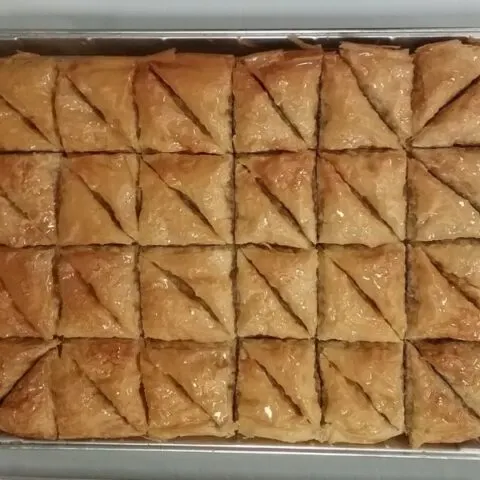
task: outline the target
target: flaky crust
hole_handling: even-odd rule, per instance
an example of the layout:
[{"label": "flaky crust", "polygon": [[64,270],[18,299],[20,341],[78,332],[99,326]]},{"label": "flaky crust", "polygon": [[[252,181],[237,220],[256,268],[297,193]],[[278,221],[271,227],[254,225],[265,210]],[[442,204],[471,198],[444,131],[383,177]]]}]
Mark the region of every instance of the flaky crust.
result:
[{"label": "flaky crust", "polygon": [[415,75],[414,88],[412,94],[413,120],[413,131],[418,132],[437,114],[439,110],[480,75],[480,47],[473,45],[465,45],[459,40],[449,40],[442,42],[431,43],[418,48],[415,52]]},{"label": "flaky crust", "polygon": [[140,332],[139,323],[139,296],[135,276],[135,252],[133,247],[78,248],[66,249],[61,252],[58,265],[59,287],[62,303],[62,309],[57,332],[64,337],[117,337],[138,338]]},{"label": "flaky crust", "polygon": [[[257,53],[243,57],[240,61],[245,64],[247,72],[256,79],[267,94],[271,102],[275,104],[280,113],[294,131],[305,143],[305,148],[316,149],[316,134],[318,103],[318,90],[322,64],[323,53],[320,47],[306,50],[288,51],[279,50]],[[262,117],[258,116],[253,124],[240,123],[240,130],[247,126],[249,135],[253,136],[262,135],[264,144],[258,150],[274,150],[277,143],[270,138],[271,130],[264,131],[265,125],[261,125]],[[242,147],[242,140],[248,143],[248,139],[237,127],[237,146]],[[254,102],[252,98],[248,99],[241,97],[241,87],[240,92],[234,91],[241,101]],[[254,83],[250,81],[253,90]],[[239,121],[244,120],[240,115]],[[259,144],[263,140],[258,138]],[[241,109],[240,105],[236,106]]]},{"label": "flaky crust", "polygon": [[143,159],[146,164],[142,166],[140,181],[143,197],[140,214],[140,240],[142,244],[158,245],[172,243],[177,245],[201,243],[211,243],[215,244],[232,243],[232,204],[233,200],[232,181],[232,157],[228,155],[223,156],[176,154],[143,155]]},{"label": "flaky crust", "polygon": [[407,344],[407,423],[410,442],[413,447],[417,448],[424,444],[433,443],[457,443],[476,438],[480,436],[480,420],[468,410],[450,387],[419,354],[414,346]]},{"label": "flaky crust", "polygon": [[52,338],[55,333],[58,313],[58,300],[55,293],[55,284],[52,270],[54,253],[53,249],[14,249],[0,248],[0,337],[42,337],[46,339]]},{"label": "flaky crust", "polygon": [[340,46],[340,54],[350,67],[357,80],[360,87],[383,119],[403,142],[410,137],[412,129],[411,124],[412,117],[411,102],[411,96],[413,83],[414,65],[408,49],[400,49],[375,45],[368,45],[343,42]]},{"label": "flaky crust", "polygon": [[461,238],[475,238],[480,237],[480,214],[468,200],[459,195],[447,185],[431,174],[419,160],[409,159],[408,174],[408,184],[411,192],[409,213],[410,229],[409,237],[413,240],[423,241],[442,240]]},{"label": "flaky crust", "polygon": [[131,244],[137,238],[136,197],[136,186],[138,166],[136,156],[120,154],[112,155],[96,155],[77,156],[66,159],[62,165],[59,220],[59,240],[62,245],[81,245],[114,243],[119,244]]},{"label": "flaky crust", "polygon": [[[436,264],[435,254],[421,246],[409,247],[409,322],[407,336],[412,339],[433,338],[450,338],[462,340],[478,340],[480,336],[480,310],[461,289],[451,282],[448,273],[442,271],[441,265]],[[456,253],[453,249],[451,254]]]},{"label": "flaky crust", "polygon": [[401,147],[396,135],[387,127],[378,114],[372,107],[360,89],[353,73],[347,64],[337,53],[325,53],[322,79],[321,102],[320,148],[327,150],[341,150],[359,148],[390,148],[397,149]]},{"label": "flaky crust", "polygon": [[315,375],[315,355],[313,343],[308,341],[252,340],[244,340],[241,345],[237,393],[238,423],[239,433],[248,437],[256,436],[290,442],[297,442],[319,438],[321,413],[318,401],[317,382]]},{"label": "flaky crust", "polygon": [[0,155],[0,203],[2,213],[0,223],[0,243],[14,247],[22,247],[32,245],[50,245],[56,243],[57,237],[55,206],[55,196],[56,186],[61,157],[57,154],[32,154],[26,155],[18,154]]},{"label": "flaky crust", "polygon": [[[22,151],[44,150],[57,151],[61,147],[57,136],[52,102],[57,74],[57,68],[55,58],[35,55],[22,52],[0,60],[0,96],[2,100],[0,110],[0,149]],[[25,123],[22,126],[22,118],[32,123],[32,127]]]},{"label": "flaky crust", "polygon": [[237,266],[238,314],[237,327],[239,336],[254,336],[258,335],[282,338],[307,338],[314,335],[317,323],[316,282],[317,261],[315,251],[290,251],[267,249],[254,246],[247,246],[237,252]]},{"label": "flaky crust", "polygon": [[148,342],[142,356],[141,365],[143,382],[148,411],[148,435],[155,438],[164,439],[186,436],[204,435],[226,437],[233,435],[234,427],[232,416],[233,394],[233,371],[232,348],[227,344],[208,344]]},{"label": "flaky crust", "polygon": [[140,273],[143,328],[146,337],[164,340],[192,340],[203,342],[226,341],[234,336],[234,315],[231,274],[233,266],[233,256],[230,248],[214,248],[198,247],[182,248],[156,248],[144,250],[140,256]]}]

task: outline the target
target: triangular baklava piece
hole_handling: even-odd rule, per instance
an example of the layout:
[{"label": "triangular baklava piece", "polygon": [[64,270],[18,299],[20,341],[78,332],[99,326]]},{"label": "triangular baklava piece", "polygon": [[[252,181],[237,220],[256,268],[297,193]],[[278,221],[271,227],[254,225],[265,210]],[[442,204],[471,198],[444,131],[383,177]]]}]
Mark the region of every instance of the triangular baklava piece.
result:
[{"label": "triangular baklava piece", "polygon": [[139,344],[131,340],[107,339],[78,339],[65,342],[62,347],[62,356],[73,360],[82,372],[98,389],[112,405],[120,416],[124,418],[140,434],[144,434],[146,430],[146,416],[140,392],[140,373],[138,365]]},{"label": "triangular baklava piece", "polygon": [[59,154],[12,154],[0,156],[0,209],[2,213],[0,223],[0,243],[15,247],[22,247],[30,245],[50,245],[56,242],[57,234],[55,212],[55,196],[58,173],[61,158]]},{"label": "triangular baklava piece", "polygon": [[[335,167],[327,158],[320,160],[318,172],[319,190],[318,188],[320,225],[319,239],[321,243],[346,244],[361,244],[373,247],[383,244],[398,241],[397,237],[390,226],[373,208],[370,203],[357,192],[344,180]],[[372,191],[368,190],[370,195],[375,196]],[[394,216],[400,216],[397,211]]]},{"label": "triangular baklava piece", "polygon": [[384,46],[357,44],[344,41],[340,46],[340,54],[350,67],[361,89],[382,118],[403,142],[411,135],[411,121],[412,117],[411,102],[414,69],[413,62],[408,49],[402,49]]},{"label": "triangular baklava piece", "polygon": [[53,249],[10,249],[2,248],[0,252],[0,337],[42,337],[48,339],[53,337],[56,332],[56,327],[58,312],[58,300],[55,294],[56,289],[53,274],[53,263],[54,253]]},{"label": "triangular baklava piece", "polygon": [[473,414],[447,383],[431,366],[426,360],[422,359],[415,347],[407,344],[407,379],[406,386],[407,394],[406,399],[407,429],[411,445],[415,447],[430,443],[457,443],[480,437],[480,418]]},{"label": "triangular baklava piece", "polygon": [[20,151],[46,150],[57,151],[61,147],[57,136],[52,101],[57,75],[57,66],[54,57],[41,56],[25,53],[18,53],[0,61],[0,96],[2,100],[0,104],[0,149]]},{"label": "triangular baklava piece", "polygon": [[319,252],[319,277],[320,289],[319,293],[320,315],[317,335],[320,340],[342,340],[351,342],[360,341],[385,342],[399,342],[399,337],[377,306],[365,293],[348,273],[338,266],[327,252]]},{"label": "triangular baklava piece", "polygon": [[326,150],[341,150],[359,148],[390,148],[397,149],[401,147],[397,137],[383,121],[362,92],[352,71],[345,61],[336,53],[331,52],[326,54],[324,58],[324,68],[322,77],[321,106],[320,147]]},{"label": "triangular baklava piece", "polygon": [[467,198],[461,196],[445,182],[435,176],[418,160],[410,159],[408,169],[408,185],[411,192],[409,214],[410,230],[409,237],[414,240],[423,241],[443,240],[461,238],[475,238],[480,237],[480,214]]},{"label": "triangular baklava piece", "polygon": [[211,436],[228,437],[234,435],[233,408],[233,380],[234,368],[232,347],[226,344],[206,344],[149,342],[144,350],[141,363],[143,384],[148,412],[148,435],[153,438],[164,439],[186,436]]},{"label": "triangular baklava piece", "polygon": [[57,357],[57,350],[52,348],[39,359],[34,364],[25,374],[18,379],[10,391],[0,401],[0,431],[24,438],[30,438],[46,440],[53,440],[57,438],[57,430],[54,401],[51,392],[52,364]]},{"label": "triangular baklava piece", "polygon": [[[246,66],[246,70],[239,66],[238,78],[244,79],[245,83],[236,82],[235,96],[236,100],[236,143],[238,151],[278,150],[278,138],[270,123],[264,124],[272,118],[262,117],[261,104],[269,102],[277,111],[277,118],[283,119],[297,137],[305,142],[305,148],[315,149],[317,136],[317,116],[319,100],[318,90],[322,64],[323,52],[320,47],[306,50],[286,51],[278,50],[258,53],[243,57],[240,61]],[[244,96],[242,86],[246,91],[249,85],[252,92],[258,92],[258,96]],[[248,74],[254,78],[246,78]]]},{"label": "triangular baklava piece", "polygon": [[66,160],[62,168],[61,191],[59,218],[59,240],[62,245],[117,244],[131,244],[137,236],[136,197],[137,171],[138,167],[136,155],[127,154],[105,155],[95,155],[75,156]]},{"label": "triangular baklava piece", "polygon": [[269,438],[286,442],[299,442],[319,438],[321,417],[319,384],[315,371],[315,350],[313,342],[294,340],[246,340],[241,343],[237,389],[238,424],[239,433],[247,437],[258,437]]},{"label": "triangular baklava piece", "polygon": [[140,240],[142,244],[163,244],[232,243],[232,206],[233,200],[232,177],[232,158],[228,155],[223,156],[178,154],[156,154],[142,157],[147,164],[142,166],[140,184],[143,193],[140,214]]},{"label": "triangular baklava piece", "polygon": [[449,102],[475,79],[480,76],[480,47],[476,45],[467,45],[458,40],[449,40],[441,42],[432,43],[419,47],[415,52],[414,60],[415,64],[415,70],[414,87],[412,95],[413,119],[413,131],[418,132]]},{"label": "triangular baklava piece", "polygon": [[135,278],[135,252],[133,247],[81,248],[63,250],[60,255],[58,269],[60,294],[62,299],[62,308],[57,332],[64,337],[116,337],[137,338],[139,334],[139,295]]},{"label": "triangular baklava piece", "polygon": [[[403,382],[403,348],[401,344],[375,343],[351,343],[329,342],[322,347],[321,361],[326,368],[327,384],[326,396],[327,402],[326,422],[331,414],[332,422],[329,426],[331,442],[373,443],[398,435],[404,431]],[[359,409],[356,416],[353,406],[348,404],[355,398],[363,398],[359,404],[364,406],[363,412]],[[341,399],[338,395],[342,391],[351,393],[350,398]],[[377,429],[373,425],[383,423],[379,415],[386,421],[384,427]],[[341,412],[345,409],[350,409],[350,415],[343,418]],[[335,386],[335,376],[339,382]]]},{"label": "triangular baklava piece", "polygon": [[[434,250],[420,246],[410,247],[409,256],[409,314],[408,337],[413,339],[432,338],[452,338],[462,340],[480,340],[480,310],[469,294],[468,287],[465,293],[461,278],[459,282],[451,279],[448,270],[444,269],[436,257]],[[456,252],[453,248],[449,255],[455,255]]]},{"label": "triangular baklava piece", "polygon": [[295,251],[263,248],[254,246],[247,246],[238,251],[237,256],[238,321],[237,328],[240,336],[254,336],[258,335],[282,338],[308,338],[315,334],[317,320],[316,281],[317,263],[315,251]]},{"label": "triangular baklava piece", "polygon": [[315,237],[312,216],[314,207],[313,202],[312,184],[313,174],[313,156],[309,154],[305,157],[300,156],[298,163],[294,157],[289,157],[280,156],[262,157],[258,160],[252,157],[241,157],[236,167],[236,202],[237,206],[236,237],[237,242],[241,244],[251,243],[266,244],[306,248],[312,245],[312,237]]},{"label": "triangular baklava piece", "polygon": [[232,338],[234,331],[234,317],[231,274],[233,259],[232,251],[227,248],[188,247],[190,248],[159,248],[144,250],[140,256],[140,272],[143,327],[146,337],[164,340],[192,340],[202,342],[224,341]]},{"label": "triangular baklava piece", "polygon": [[323,158],[334,166],[335,170],[350,187],[374,212],[379,219],[386,223],[401,241],[405,238],[406,203],[405,190],[407,162],[405,154],[399,151],[373,152],[360,150],[356,152],[347,152],[338,154],[324,153]]}]

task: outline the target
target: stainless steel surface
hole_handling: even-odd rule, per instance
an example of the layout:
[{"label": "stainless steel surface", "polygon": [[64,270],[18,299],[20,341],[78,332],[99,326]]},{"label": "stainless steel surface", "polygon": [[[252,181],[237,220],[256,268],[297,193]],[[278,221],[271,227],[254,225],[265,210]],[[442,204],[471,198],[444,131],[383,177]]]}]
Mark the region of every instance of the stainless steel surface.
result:
[{"label": "stainless steel surface", "polygon": [[[449,478],[462,479],[479,478],[480,443],[474,442],[458,446],[442,446],[412,450],[406,444],[405,440],[396,440],[383,446],[285,445],[266,441],[222,440],[175,441],[163,443],[147,441],[65,441],[49,442],[20,440],[9,437],[0,437],[0,477],[16,475],[52,476],[60,473],[67,478],[79,477],[92,478],[171,478],[177,474],[182,478],[196,478],[200,472],[210,478],[241,478],[249,476],[268,478],[291,478],[297,475],[302,478],[417,478]],[[472,29],[452,28],[448,29],[431,28],[427,29],[386,29],[312,30],[164,31],[0,31],[0,55],[7,55],[20,50],[53,55],[140,55],[153,53],[168,48],[177,48],[184,51],[221,52],[240,54],[268,48],[294,47],[296,38],[311,44],[320,43],[327,48],[333,48],[343,39],[407,46],[412,48],[429,41],[450,38],[460,38],[480,42],[480,28]],[[354,469],[352,477],[348,477],[342,468],[348,465],[348,470]]]}]

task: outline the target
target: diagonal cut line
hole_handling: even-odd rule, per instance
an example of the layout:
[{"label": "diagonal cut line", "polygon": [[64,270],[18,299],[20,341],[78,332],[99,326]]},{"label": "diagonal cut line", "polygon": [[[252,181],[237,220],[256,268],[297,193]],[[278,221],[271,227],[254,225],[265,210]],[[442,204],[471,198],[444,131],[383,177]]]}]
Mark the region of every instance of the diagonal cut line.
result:
[{"label": "diagonal cut line", "polygon": [[337,169],[333,163],[327,160],[328,162],[333,168],[337,174],[341,179],[350,189],[353,194],[371,214],[375,219],[381,223],[398,239],[398,237],[393,229],[390,225],[379,213],[371,203],[368,198],[364,196],[353,187],[343,176]]},{"label": "diagonal cut line", "polygon": [[358,382],[352,380],[344,375],[336,364],[328,358],[324,351],[322,353],[324,357],[336,372],[343,377],[344,380],[367,400],[378,415],[380,415],[391,427],[400,432],[398,428],[392,424],[389,418],[382,412],[378,410],[371,398]]},{"label": "diagonal cut line", "polygon": [[220,238],[212,225],[209,220],[201,211],[197,204],[188,196],[180,190],[169,185],[153,167],[149,163],[149,162],[144,160],[144,162],[150,169],[168,189],[175,193],[178,197],[185,205],[188,208],[198,217],[200,221],[206,225],[211,231],[214,235]]},{"label": "diagonal cut line", "polygon": [[383,319],[399,339],[401,340],[399,333],[395,329],[387,318],[383,313],[378,305],[374,299],[369,296],[362,290],[360,286],[352,276],[338,263],[332,258],[329,255],[328,258],[347,278],[351,283],[351,285],[355,288],[357,292],[368,305]]},{"label": "diagonal cut line", "polygon": [[432,265],[439,274],[447,281],[449,285],[461,295],[468,303],[472,305],[475,309],[480,310],[480,306],[477,304],[477,300],[473,298],[470,294],[462,289],[460,285],[460,279],[456,275],[446,271],[443,267],[440,262],[436,261],[426,250],[422,248],[422,250]]},{"label": "diagonal cut line", "polygon": [[107,125],[110,129],[115,131],[121,135],[122,135],[124,141],[126,145],[131,148],[129,140],[124,131],[119,127],[111,124],[106,118],[102,111],[95,105],[91,103],[87,96],[83,94],[83,92],[79,89],[75,83],[67,73],[66,76],[76,94],[80,97],[83,102],[86,103],[105,125]]},{"label": "diagonal cut line", "polygon": [[155,70],[155,68],[149,67],[151,72],[152,72],[164,90],[166,90],[172,100],[176,105],[182,112],[201,132],[201,133],[209,138],[216,143],[216,140],[213,135],[208,129],[195,114],[180,96],[176,92],[172,86],[162,77],[160,73]]},{"label": "diagonal cut line", "polygon": [[208,314],[215,323],[222,327],[225,332],[229,333],[224,324],[204,299],[197,295],[195,291],[188,282],[179,276],[157,264],[154,260],[151,260],[144,256],[147,261],[157,269],[170,281],[171,281],[178,291],[190,299],[198,303]]},{"label": "diagonal cut line", "polygon": [[290,128],[294,135],[304,142],[306,142],[301,133],[296,126],[291,120],[286,113],[279,103],[277,103],[275,99],[260,77],[257,71],[247,66],[248,71],[252,77],[266,94],[270,102],[277,113],[285,124]]},{"label": "diagonal cut line", "polygon": [[94,286],[84,278],[80,272],[64,257],[61,259],[70,266],[79,280],[82,282],[96,302],[111,318],[123,331],[124,327],[120,319],[104,305],[101,301],[99,296],[96,291]]},{"label": "diagonal cut line", "polygon": [[278,390],[281,394],[284,399],[289,405],[298,417],[303,417],[308,423],[312,423],[310,417],[304,413],[299,405],[297,405],[291,397],[286,391],[284,387],[272,376],[265,366],[256,359],[252,358],[258,367],[265,375],[274,388]]},{"label": "diagonal cut line", "polygon": [[202,412],[212,421],[218,426],[222,425],[213,417],[210,414],[202,405],[195,401],[182,384],[172,375],[170,373],[162,372],[174,385],[190,402],[199,407]]},{"label": "diagonal cut line", "polygon": [[460,394],[456,389],[440,371],[426,358],[422,356],[420,351],[415,347],[417,351],[421,360],[429,366],[433,373],[452,391],[454,395],[461,403],[464,408],[480,422],[480,415],[471,407],[470,407],[466,401]]},{"label": "diagonal cut line", "polygon": [[390,124],[387,120],[384,112],[380,112],[373,103],[370,98],[363,89],[359,80],[359,78],[355,72],[350,62],[340,54],[342,59],[346,64],[349,68],[352,74],[355,79],[360,92],[367,101],[373,110],[391,133],[395,135],[400,145],[404,144],[397,133]]},{"label": "diagonal cut line", "polygon": [[285,204],[276,196],[271,192],[262,180],[262,179],[253,174],[249,168],[242,163],[242,167],[252,176],[257,185],[273,206],[283,218],[285,218],[297,232],[303,237],[304,237],[309,244],[312,245],[312,243],[303,230],[301,225],[296,218]]},{"label": "diagonal cut line", "polygon": [[49,235],[42,231],[38,226],[29,216],[27,212],[26,212],[10,198],[3,188],[0,187],[0,197],[4,199],[15,212],[24,219],[28,221],[44,238],[50,241],[52,240]]},{"label": "diagonal cut line", "polygon": [[18,114],[24,124],[31,130],[32,130],[39,135],[53,147],[55,146],[52,143],[38,127],[33,120],[25,116],[12,104],[2,95],[0,93],[0,97],[7,106],[9,108],[13,111]]},{"label": "diagonal cut line", "polygon": [[12,296],[8,290],[4,281],[0,275],[0,289],[4,291],[7,295],[11,302],[13,308],[25,321],[31,328],[42,336],[42,332],[39,331],[38,326],[35,325],[22,310],[19,304],[17,304]]},{"label": "diagonal cut line", "polygon": [[115,212],[111,205],[106,201],[102,195],[91,188],[81,175],[77,173],[69,167],[67,167],[70,172],[85,186],[94,198],[104,210],[105,210],[113,224],[123,233],[127,236],[133,241],[136,240],[128,234],[123,228],[120,221],[117,217]]},{"label": "diagonal cut line", "polygon": [[102,396],[107,403],[112,407],[117,415],[128,425],[132,427],[136,430],[138,430],[118,409],[109,397],[102,391],[88,374],[82,369],[80,365],[76,359],[72,359],[72,363],[73,362],[80,373],[96,390],[98,394]]},{"label": "diagonal cut line", "polygon": [[44,356],[48,354],[53,348],[57,348],[57,345],[53,345],[52,347],[35,359],[25,372],[17,379],[9,390],[4,394],[2,398],[0,398],[0,408],[3,402],[13,390],[17,387],[20,382],[36,365],[40,360],[44,358]]},{"label": "diagonal cut line", "polygon": [[264,281],[271,291],[284,310],[292,317],[296,324],[303,328],[307,334],[309,333],[306,325],[302,319],[296,314],[291,306],[282,296],[279,290],[270,283],[267,278],[248,257],[245,253],[242,252],[242,255],[255,271]]},{"label": "diagonal cut line", "polygon": [[464,201],[470,205],[471,205],[474,210],[480,215],[480,205],[476,202],[467,194],[461,191],[450,182],[445,179],[440,175],[433,171],[427,164],[422,161],[421,157],[416,155],[413,153],[415,159],[421,163],[425,168],[429,174],[442,184],[451,190]]}]

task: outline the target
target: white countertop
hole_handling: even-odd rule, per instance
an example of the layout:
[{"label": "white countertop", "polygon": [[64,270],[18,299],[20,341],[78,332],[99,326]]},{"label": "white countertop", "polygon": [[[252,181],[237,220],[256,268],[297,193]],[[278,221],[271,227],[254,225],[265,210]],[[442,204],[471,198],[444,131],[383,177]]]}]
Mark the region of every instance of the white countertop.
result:
[{"label": "white countertop", "polygon": [[0,28],[56,28],[145,29],[237,28],[319,28],[338,27],[342,28],[357,27],[403,27],[452,26],[465,27],[480,26],[480,1],[475,0],[235,0],[24,0],[0,0]]}]

